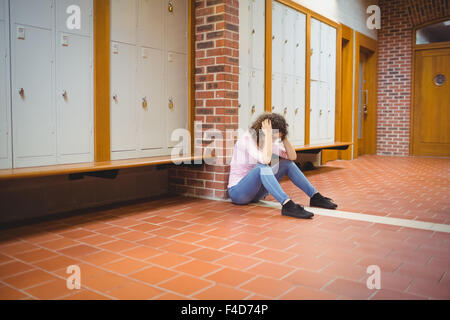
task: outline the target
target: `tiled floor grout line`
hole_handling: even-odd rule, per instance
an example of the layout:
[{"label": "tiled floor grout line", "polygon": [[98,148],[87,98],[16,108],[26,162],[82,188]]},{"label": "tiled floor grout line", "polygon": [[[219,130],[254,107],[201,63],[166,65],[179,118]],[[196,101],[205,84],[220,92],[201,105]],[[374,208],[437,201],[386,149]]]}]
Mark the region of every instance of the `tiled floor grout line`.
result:
[{"label": "tiled floor grout line", "polygon": [[[178,294],[178,293],[162,287],[158,287],[157,285],[149,283],[136,279],[130,277],[128,276],[138,271],[133,272],[129,274],[123,274],[107,269],[102,265],[96,265],[82,260],[80,262],[100,269],[103,271],[109,272],[118,276],[124,277],[133,282],[138,282],[145,285],[150,286],[162,291],[167,291],[171,293]],[[49,273],[61,279],[66,279],[56,274],[56,271],[64,269],[63,268],[56,270],[52,271],[48,271],[30,263],[19,259],[13,256],[3,253],[13,259],[18,260],[26,264],[36,268],[46,273]],[[40,247],[41,249],[45,249],[69,258],[76,260],[80,260],[81,259],[77,257],[73,257],[60,253],[55,250]],[[103,293],[94,289],[90,287],[84,287],[101,295],[108,295],[107,292]],[[161,284],[180,276],[179,274],[176,275],[157,284]],[[33,286],[25,288],[26,289],[32,288],[40,285],[45,284],[52,281],[47,281],[45,282],[39,283]],[[51,259],[51,258],[38,260],[32,262],[39,262]],[[9,277],[13,277],[30,271],[26,271],[19,274],[15,274]],[[154,267],[152,264],[148,266],[140,269],[144,269]],[[173,271],[169,268],[162,266],[158,265],[159,267]],[[191,276],[192,275],[179,271],[178,272],[185,275]],[[118,261],[124,259],[122,258],[113,261]],[[99,250],[109,251],[110,250],[104,249]],[[35,250],[28,250],[27,252]],[[117,288],[113,288],[112,290]],[[15,287],[12,288],[16,289]],[[176,265],[177,266],[181,264]]]},{"label": "tiled floor grout line", "polygon": [[[14,258],[14,259],[41,271],[45,273],[50,274],[53,276],[62,280],[67,280],[67,279],[57,274],[56,271],[64,269],[65,268],[58,269],[53,271],[49,271],[39,267],[39,266],[35,265],[31,262],[28,262],[15,257]],[[16,290],[25,290],[30,289],[56,281],[57,280],[53,279],[47,281],[41,282],[31,286],[21,289],[11,286],[10,287]],[[16,274],[14,274],[9,277],[5,278],[6,279],[21,275],[31,271],[30,270]],[[108,295],[105,293],[103,293],[89,287],[88,289],[93,291],[101,295]],[[48,258],[50,259],[42,259],[32,262],[39,262],[51,259],[53,258]],[[27,292],[26,294],[35,298],[35,299],[39,299],[28,293]],[[72,259],[77,260],[76,258],[70,257]]]},{"label": "tiled floor grout line", "polygon": [[[80,262],[102,269],[107,269],[103,271],[111,272],[117,275],[126,277],[133,274],[151,267],[153,266],[147,266],[133,272],[129,274],[122,274],[114,272],[108,269],[104,268],[104,265],[98,266],[99,265],[94,265],[91,263],[83,261]],[[192,276],[191,274],[188,274],[178,270],[174,269],[175,268],[181,265],[188,263],[192,261],[191,257],[189,257],[191,260],[175,265],[166,268],[166,267],[158,265],[160,267],[173,271],[178,272],[185,275]],[[158,287],[158,285],[162,284],[176,278],[181,275],[175,275],[175,276],[158,283],[157,285],[149,284],[152,286],[157,286],[157,290],[158,289],[162,289],[168,291],[172,293],[179,294],[177,293],[172,291],[161,287]],[[123,257],[117,259],[113,261],[108,262],[106,265],[114,262],[117,261],[123,260],[125,258],[129,258],[125,256],[121,256]],[[223,252],[222,251],[222,249],[224,249],[233,245],[240,242],[233,242],[233,243],[227,246],[221,248],[216,250]],[[244,270],[255,266],[264,262],[265,260],[260,259],[256,257],[255,258],[262,261],[260,261],[257,264],[250,266]],[[137,279],[131,278],[134,281],[139,282],[143,284],[149,285],[148,283],[141,281]],[[217,284],[214,280],[211,286],[202,289],[206,290],[210,288]],[[255,276],[247,281],[248,282],[254,279],[259,276],[256,273]],[[160,253],[162,254],[156,254],[158,255],[148,258],[149,259],[159,256],[164,254],[164,252]],[[264,250],[266,248],[262,247],[259,251],[255,252],[254,254],[258,253]],[[211,249],[208,247],[201,247],[197,250],[206,249]],[[111,250],[101,248],[100,250],[106,251],[108,252]],[[83,240],[81,239],[89,237],[94,235],[89,235],[91,236],[83,237],[76,240]],[[219,260],[228,257],[226,256],[215,260]],[[198,294],[198,292],[197,292],[190,295],[191,296]],[[164,246],[157,248],[163,250]],[[239,254],[233,253],[229,253],[230,256],[230,254],[241,255]],[[94,254],[96,252],[86,255],[87,256]],[[220,270],[215,270],[217,271],[210,272],[213,273],[217,272]],[[88,287],[90,291],[91,290],[94,291],[92,288]],[[99,248],[94,245],[89,245],[97,248]],[[122,255],[122,251],[117,254]],[[220,265],[224,268],[227,266]],[[204,280],[210,281],[212,280],[205,279]],[[266,239],[260,240],[263,241],[268,238],[264,238]],[[240,289],[241,290],[247,291],[248,290]],[[194,250],[190,251],[194,253]],[[145,258],[144,262],[147,262]],[[242,285],[246,283],[245,281],[244,283],[240,285]],[[100,294],[102,293],[100,292],[96,292]],[[215,237],[213,236],[208,236],[211,237]],[[44,249],[48,249],[44,247]],[[141,259],[137,259],[138,261]],[[111,251],[113,254],[114,252]],[[122,234],[126,232],[121,233]],[[111,242],[115,240],[110,241]],[[117,239],[120,240],[122,239]],[[47,259],[42,259],[45,260]],[[43,260],[38,260],[41,261]],[[230,268],[233,269],[235,268]],[[162,295],[165,293],[161,294]]]},{"label": "tiled floor grout line", "polygon": [[[25,291],[25,287],[24,289],[20,289],[13,286],[1,280],[0,279],[0,283],[10,288],[18,291],[28,297],[33,299],[37,299],[37,298],[30,294]],[[48,283],[54,280],[49,280],[51,281],[47,281],[44,283]]]}]

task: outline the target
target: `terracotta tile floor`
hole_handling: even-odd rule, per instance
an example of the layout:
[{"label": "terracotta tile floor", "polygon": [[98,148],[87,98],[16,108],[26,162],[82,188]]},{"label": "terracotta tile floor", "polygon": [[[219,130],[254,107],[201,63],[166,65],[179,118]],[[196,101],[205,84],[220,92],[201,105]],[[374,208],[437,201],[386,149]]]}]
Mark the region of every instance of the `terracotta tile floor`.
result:
[{"label": "terracotta tile floor", "polygon": [[[237,206],[227,202],[179,197],[172,197],[26,226],[0,232],[0,299],[450,299],[450,233],[437,232],[317,215],[311,220],[299,220],[280,216],[279,210],[260,206]],[[336,199],[344,210],[381,214],[413,216],[417,219],[434,219],[447,222],[448,209],[448,160],[375,157],[362,157],[355,161],[329,163],[325,168],[306,174],[323,193]],[[70,290],[66,288],[67,269],[68,265],[79,265],[81,272],[81,289]],[[381,289],[369,290],[366,285],[367,276],[366,270],[369,265],[378,265],[381,270]],[[426,213],[418,208],[431,208]],[[382,204],[377,206],[377,198]]]},{"label": "terracotta tile floor", "polygon": [[[352,161],[346,161],[340,160],[329,162],[317,170],[308,171],[304,173],[318,191],[336,201],[339,206],[339,210],[408,219],[445,224],[450,224],[450,159],[440,158],[400,157],[378,156],[362,156]],[[309,198],[285,177],[281,183],[284,190],[295,200],[302,204],[309,205]],[[276,201],[272,196],[268,196],[266,200]]]}]

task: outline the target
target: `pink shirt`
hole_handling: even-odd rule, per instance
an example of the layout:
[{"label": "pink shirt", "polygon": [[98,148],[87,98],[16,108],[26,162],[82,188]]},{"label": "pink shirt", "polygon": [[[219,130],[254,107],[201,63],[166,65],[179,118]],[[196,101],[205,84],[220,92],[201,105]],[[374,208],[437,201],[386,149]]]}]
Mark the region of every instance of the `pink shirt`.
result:
[{"label": "pink shirt", "polygon": [[[256,141],[252,137],[248,129],[237,141],[234,148],[232,159],[230,165],[230,171],[228,187],[229,188],[235,185],[258,163],[263,163],[263,153],[257,146]],[[283,145],[281,145],[277,142],[272,143],[272,153],[284,158],[288,159],[287,153]]]}]

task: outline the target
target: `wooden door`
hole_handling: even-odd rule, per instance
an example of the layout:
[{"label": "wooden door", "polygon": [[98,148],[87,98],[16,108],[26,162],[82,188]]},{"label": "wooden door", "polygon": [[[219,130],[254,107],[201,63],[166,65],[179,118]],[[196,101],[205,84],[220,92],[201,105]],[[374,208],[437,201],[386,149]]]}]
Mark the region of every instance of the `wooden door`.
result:
[{"label": "wooden door", "polygon": [[365,49],[361,49],[359,56],[359,71],[358,78],[359,84],[358,89],[358,112],[356,121],[357,125],[357,155],[370,154],[376,154],[376,82],[377,80],[375,76],[376,70],[376,54]]},{"label": "wooden door", "polygon": [[412,155],[433,156],[450,156],[450,88],[449,84],[450,76],[450,48],[442,48],[444,49],[421,50],[415,52],[415,66],[414,88],[412,150]]}]

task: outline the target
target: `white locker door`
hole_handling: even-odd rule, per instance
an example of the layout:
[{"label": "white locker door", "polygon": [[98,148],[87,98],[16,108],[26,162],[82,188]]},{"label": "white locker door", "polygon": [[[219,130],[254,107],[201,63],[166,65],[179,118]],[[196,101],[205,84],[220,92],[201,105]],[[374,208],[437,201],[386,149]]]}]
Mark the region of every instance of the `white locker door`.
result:
[{"label": "white locker door", "polygon": [[[11,124],[9,90],[10,77],[9,68],[9,45],[8,47],[9,38],[6,17],[0,12],[0,169],[10,168],[12,167],[11,148]],[[0,8],[4,9],[6,13],[6,3],[2,0],[0,3]]]},{"label": "white locker door", "polygon": [[294,126],[294,116],[293,118],[294,113],[295,97],[294,88],[295,84],[295,80],[294,76],[288,75],[284,75],[283,92],[283,109],[280,113],[286,120],[291,130]]},{"label": "white locker door", "polygon": [[258,116],[264,112],[264,72],[261,70],[254,69],[250,71],[250,98],[249,121],[249,126],[256,120]]},{"label": "white locker door", "polygon": [[328,44],[327,61],[328,77],[327,81],[330,85],[331,84],[336,82],[336,29],[332,27],[328,27]]},{"label": "white locker door", "polygon": [[285,74],[294,75],[294,68],[295,58],[294,60],[295,52],[295,21],[296,15],[294,10],[286,7],[285,12],[283,19],[284,20],[283,27],[283,73]]},{"label": "white locker door", "polygon": [[[111,143],[112,159],[133,156],[133,152],[137,150],[136,123],[136,99],[135,86],[137,55],[135,46],[119,43],[112,42],[111,47],[112,49],[111,60]],[[118,154],[114,155],[115,151],[131,151],[127,156]]]},{"label": "white locker door", "polygon": [[313,144],[318,142],[319,140],[319,86],[319,82],[317,81],[311,81],[310,104],[310,143]]},{"label": "white locker door", "polygon": [[83,36],[58,33],[57,42],[57,54],[56,59],[57,63],[56,74],[56,101],[58,125],[58,163],[65,163],[89,161],[93,160],[92,153],[93,140],[92,130],[93,108],[92,93],[91,38]]},{"label": "white locker door", "polygon": [[249,19],[250,17],[250,5],[249,0],[240,0],[239,3],[239,65],[242,66],[249,67],[249,53],[250,31],[249,33],[250,23]]},{"label": "white locker door", "polygon": [[9,1],[5,0],[0,0],[0,21],[6,22],[9,15],[8,13],[8,15],[5,13],[9,12]]},{"label": "white locker door", "polygon": [[328,30],[329,26],[321,22],[320,40],[321,44],[320,45],[320,81],[327,82],[328,78],[328,74],[326,73],[328,72],[327,65],[329,48],[328,38],[328,34],[329,34]]},{"label": "white locker door", "polygon": [[[167,12],[166,36],[167,38],[167,50],[174,52],[187,54],[188,44],[188,1],[184,0],[165,0],[165,12]],[[168,11],[170,6],[172,6],[172,12]],[[153,27],[154,22],[151,22]]]},{"label": "white locker door", "polygon": [[310,74],[312,80],[320,80],[320,23],[321,23],[318,19],[311,18],[311,70]]},{"label": "white locker door", "polygon": [[293,111],[294,126],[295,127],[291,128],[292,136],[291,140],[298,145],[304,145],[305,127],[305,83],[304,78],[296,77],[295,81],[294,90],[294,97],[295,95],[294,104],[294,113]]},{"label": "white locker door", "polygon": [[327,139],[328,135],[328,121],[329,99],[329,89],[328,84],[324,82],[320,82],[319,97],[319,140],[324,143]]},{"label": "white locker door", "polygon": [[283,109],[283,77],[281,73],[273,73],[272,76],[272,102],[271,111],[274,112],[281,113]]},{"label": "white locker door", "polygon": [[283,34],[283,9],[282,5],[277,2],[273,1],[272,6],[272,73],[279,73],[283,72],[282,58],[283,50],[282,52]]},{"label": "white locker door", "polygon": [[[88,36],[91,35],[92,25],[92,12],[93,14],[92,0],[56,0],[56,11],[57,31],[82,35]],[[73,26],[76,19],[74,9],[70,7],[73,5],[80,7],[80,16],[79,14],[80,22],[79,28]]]},{"label": "white locker door", "polygon": [[138,0],[138,11],[137,34],[137,42],[139,46],[149,47],[159,49],[163,49],[164,21],[164,16],[166,12],[163,9],[165,2],[161,0]]},{"label": "white locker door", "polygon": [[111,41],[120,42],[131,44],[136,44],[137,22],[137,0],[111,0]]},{"label": "white locker door", "polygon": [[[54,68],[53,63],[53,33],[49,30],[19,25],[15,25],[11,31],[12,49],[12,103],[13,133],[14,167],[56,164],[56,123],[52,84]],[[23,28],[25,37],[19,37],[16,33],[16,28]]]},{"label": "white locker door", "polygon": [[171,141],[171,135],[174,130],[182,128],[187,129],[188,121],[188,63],[186,54],[172,53],[168,53],[167,62],[168,60],[167,75],[167,98],[165,102],[167,118],[167,138],[169,147],[173,147],[181,142],[179,141]]},{"label": "white locker door", "polygon": [[294,42],[295,50],[295,76],[305,78],[305,65],[306,35],[306,16],[302,13],[298,12],[296,13],[295,28],[295,44]]},{"label": "white locker door", "polygon": [[11,6],[11,15],[13,18],[14,23],[38,27],[40,28],[51,29],[53,24],[53,0],[10,0]]},{"label": "white locker door", "polygon": [[137,100],[139,119],[139,134],[140,140],[139,145],[141,150],[155,149],[164,147],[165,140],[165,121],[166,107],[163,103],[163,54],[161,50],[144,48],[139,48],[140,53],[138,58],[137,79]]},{"label": "white locker door", "polygon": [[239,128],[244,130],[248,129],[249,125],[249,107],[250,109],[249,102],[250,88],[249,72],[247,66],[243,66],[239,67],[239,76],[239,108],[238,112],[239,118]]},{"label": "white locker door", "polygon": [[264,60],[265,44],[265,2],[260,0],[252,0],[251,6],[252,16],[251,32],[252,36],[251,40],[251,46],[250,50],[252,59],[252,67],[256,69],[263,70],[265,62]]}]

